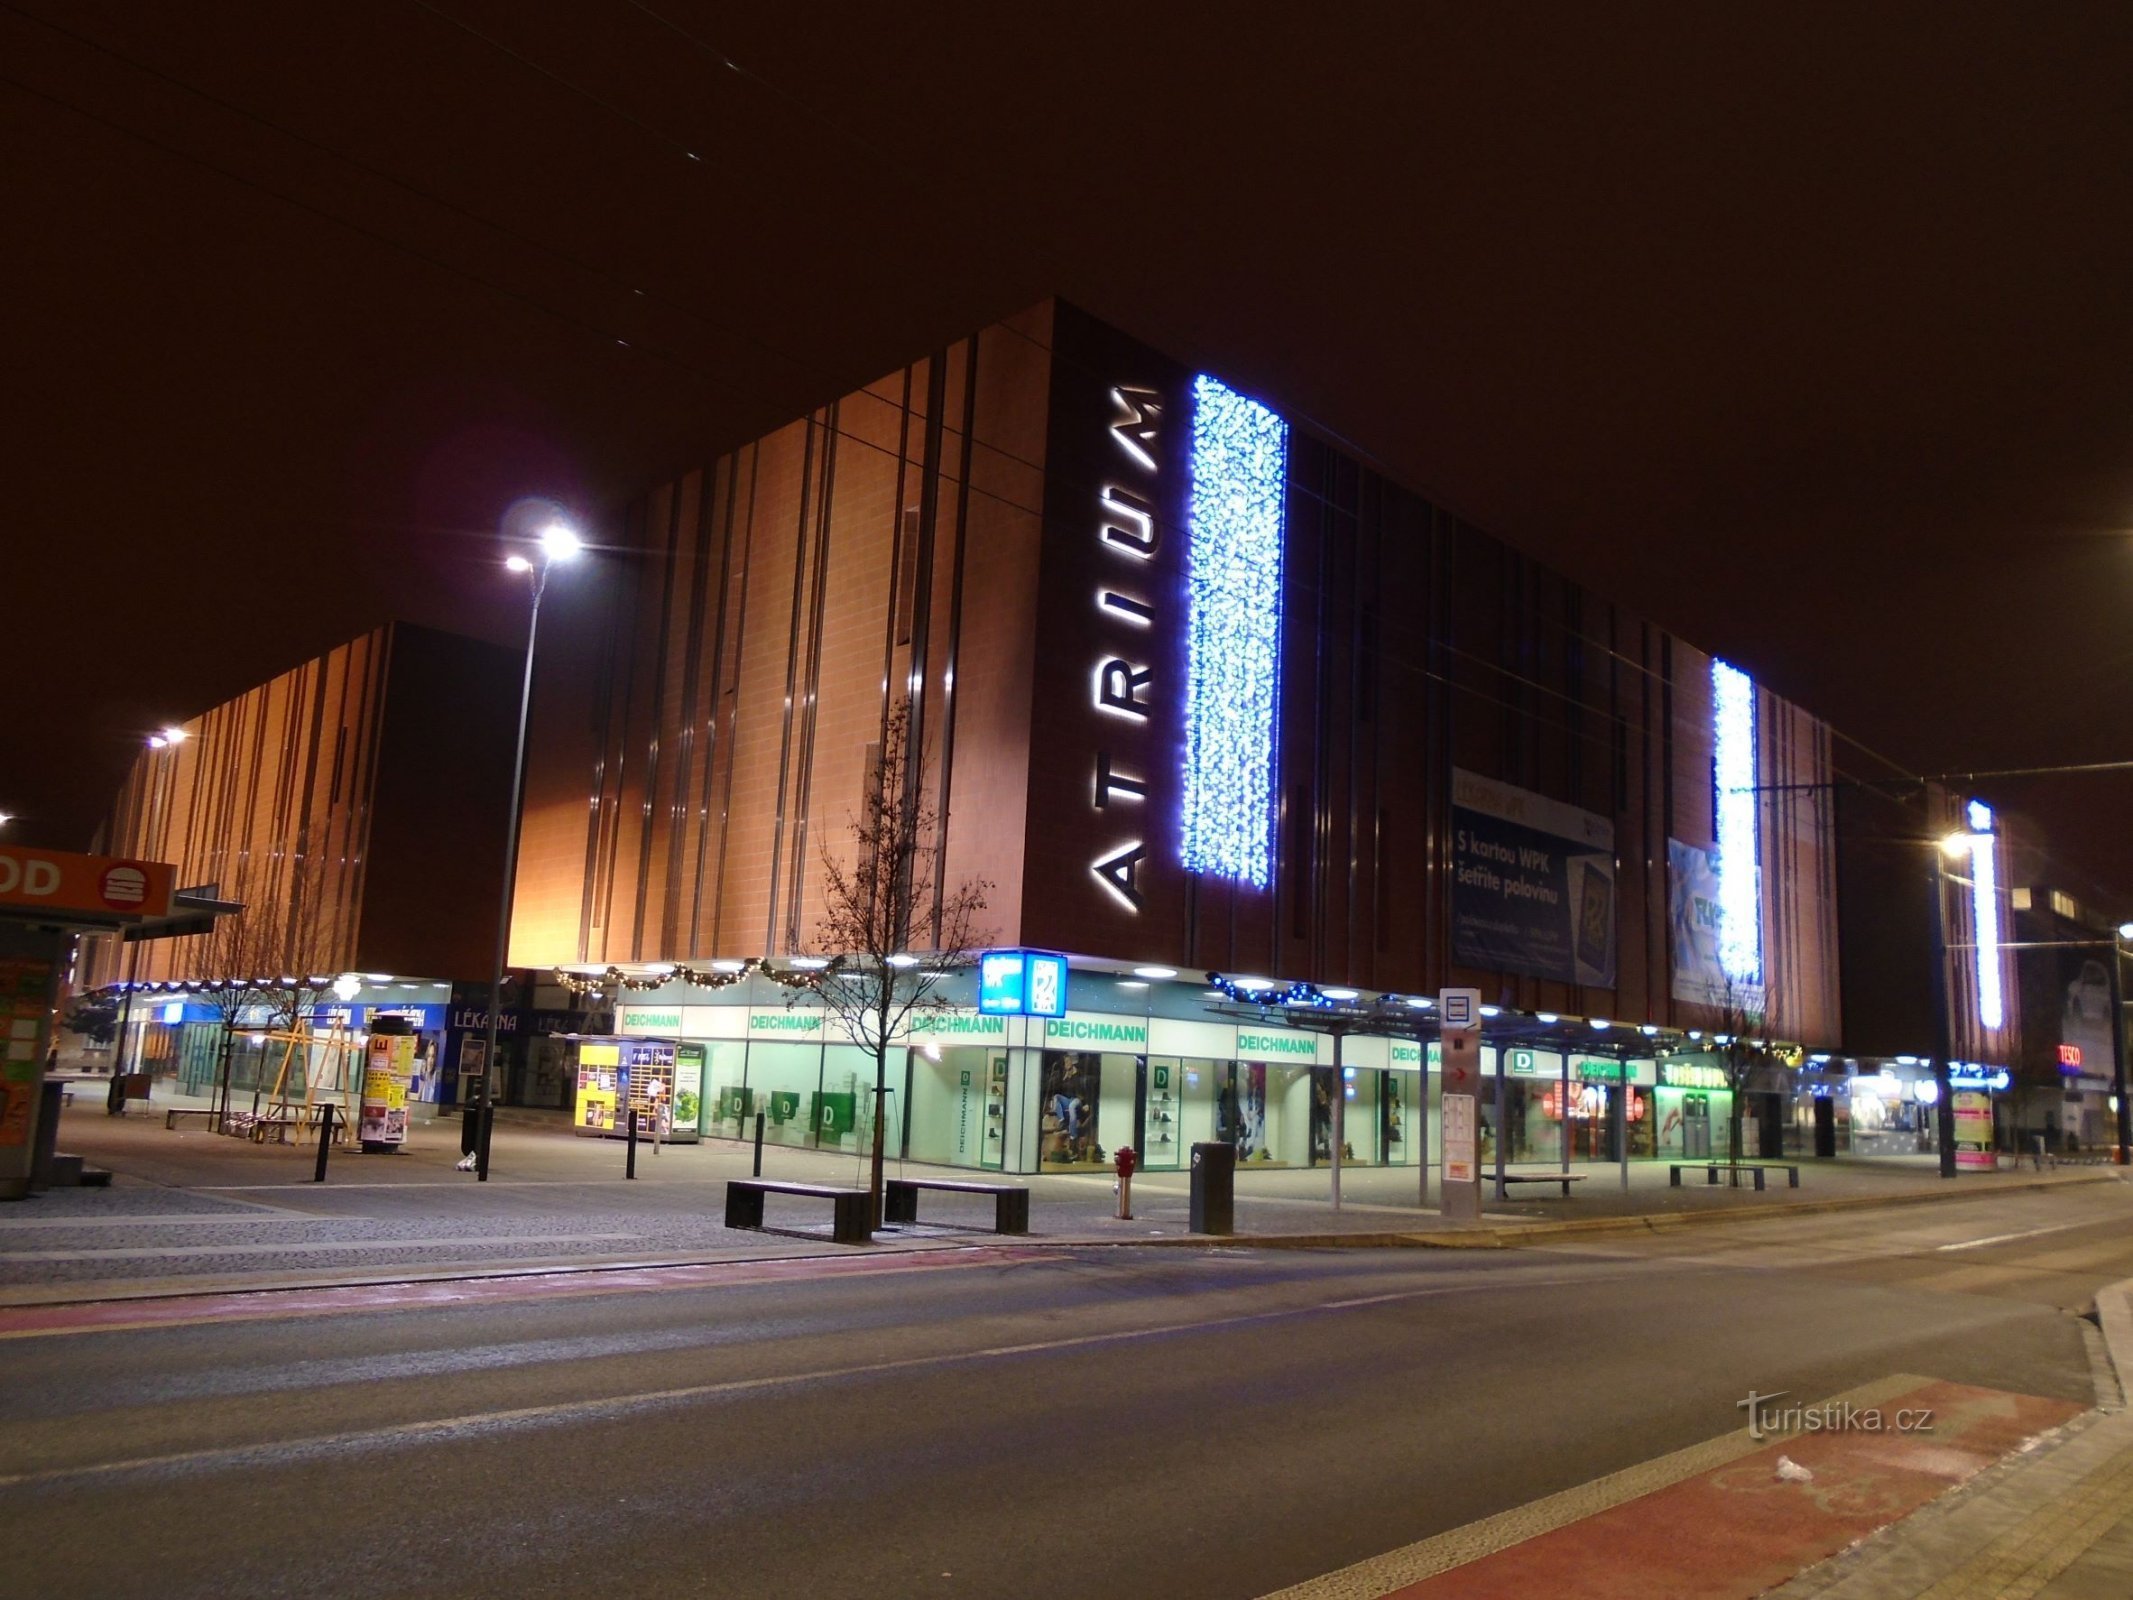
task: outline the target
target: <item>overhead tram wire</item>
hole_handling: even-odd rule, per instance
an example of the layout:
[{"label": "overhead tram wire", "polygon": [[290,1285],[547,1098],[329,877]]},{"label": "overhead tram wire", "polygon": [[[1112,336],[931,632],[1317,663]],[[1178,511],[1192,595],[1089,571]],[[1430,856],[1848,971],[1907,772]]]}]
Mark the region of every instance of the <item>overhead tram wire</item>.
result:
[{"label": "overhead tram wire", "polygon": [[[362,159],[15,4],[0,0],[0,8],[231,114],[240,117],[512,242],[522,249],[541,253],[599,282],[618,295],[638,298],[688,318],[712,333],[745,342],[797,370],[830,384],[838,395],[864,389],[865,382],[779,347],[744,326],[712,316],[664,293],[652,291],[538,237],[521,232]],[[386,236],[348,218],[303,201],[132,130],[99,119],[172,154],[348,227],[474,284],[504,295],[614,344],[637,351],[698,377],[711,377],[683,357],[641,340],[630,340],[525,294]],[[518,67],[530,71],[696,162],[701,156],[686,142],[659,129],[427,0],[409,2],[498,53]],[[637,0],[628,0],[632,7],[673,32],[729,70],[827,126],[904,183],[912,181],[872,145],[800,99]],[[1590,634],[1574,633],[1559,619],[1536,611],[1532,619],[1560,640],[1571,640],[1655,684],[1663,681],[1657,670]],[[1444,649],[1512,682],[1569,703],[1573,697],[1559,686],[1540,682],[1446,640]],[[1399,482],[1368,450],[1306,415],[1303,424],[1355,452],[1391,481]],[[999,331],[1026,341],[1059,365],[1077,365],[1012,323],[998,323]],[[887,455],[894,452],[841,428],[817,422],[840,439]],[[1037,471],[1047,470],[1034,461],[989,443],[984,448],[1001,459]],[[973,484],[973,493],[1025,514],[1037,514],[1029,507]],[[1900,771],[1900,766],[1839,729],[1831,728],[1832,735]],[[1335,509],[1323,494],[1309,486],[1291,484],[1298,497]],[[1298,573],[1292,580],[1306,596],[1317,593],[1310,575]],[[1461,523],[1468,521],[1452,508],[1432,499],[1433,507]],[[1183,530],[1158,515],[1158,524],[1173,535]],[[1507,709],[1521,709],[1501,697],[1483,697]],[[45,96],[86,116],[96,115],[49,95]],[[1078,370],[1100,382],[1103,377],[1082,365]],[[1600,708],[1581,706],[1581,710],[1605,719]],[[1542,724],[1569,733],[1567,722]],[[1442,676],[1422,667],[1423,675],[1434,680]],[[1399,660],[1398,655],[1379,651],[1386,660]],[[1450,678],[1441,678],[1447,685],[1463,688]]]},{"label": "overhead tram wire", "polygon": [[[559,309],[524,291],[516,290],[332,210],[288,194],[265,183],[0,72],[1,83],[243,187],[265,195],[327,223],[339,226],[445,273],[518,304],[592,337],[636,351],[711,384],[718,380],[688,360],[644,341],[628,341],[576,314]],[[1544,729],[1587,741],[1597,749],[1611,753],[1613,745],[1608,731],[1628,721],[1620,712],[1610,715],[1598,707],[1583,707],[1601,727],[1591,729],[1573,728],[1565,721],[1536,714],[1533,709],[1436,670],[1400,651],[1380,649],[1378,657],[1459,694],[1526,716]],[[1571,696],[1557,686],[1542,683],[1447,641],[1444,648],[1488,672],[1567,702]],[[1040,509],[972,483],[971,493],[1024,515],[1041,516]],[[895,451],[824,421],[812,422],[845,442],[891,457]],[[1659,682],[1658,673],[1599,642],[1577,634],[1582,642]],[[486,221],[446,201],[436,202],[478,222]],[[1300,576],[1295,580],[1306,593],[1315,591],[1308,576]],[[1032,466],[1010,452],[1000,451],[1001,458]],[[266,119],[253,116],[252,120],[285,132]],[[336,153],[311,141],[302,141],[331,155]],[[1181,531],[1165,519],[1166,532]],[[1832,735],[1857,743],[1833,728]],[[0,0],[0,9],[20,11]],[[760,340],[773,354],[785,354]],[[1322,498],[1305,489],[1307,498]],[[238,108],[236,114],[252,116]]]},{"label": "overhead tram wire", "polygon": [[[363,160],[15,4],[0,0],[0,8],[98,53],[376,179],[528,249],[538,251],[602,283],[619,294],[647,299],[694,321],[711,332],[743,340],[791,366],[831,383],[842,393],[863,389],[864,381],[838,373],[669,296],[637,286],[542,239],[518,231]],[[302,199],[15,78],[0,74],[1,82],[146,145],[350,231],[607,343],[633,350],[730,393],[732,387],[680,354],[645,341],[626,339],[593,322],[330,209]],[[1537,716],[1532,708],[1437,671],[1396,650],[1379,649],[1379,657],[1453,691],[1538,721],[1540,726],[1612,751],[1611,730],[1628,724],[1626,715],[1579,703],[1568,690],[1527,676],[1446,640],[1443,647],[1484,671],[1567,704],[1573,704],[1601,726],[1594,729],[1574,728],[1566,721]],[[699,164],[702,157],[683,142],[424,0],[409,2],[489,47],[521,68],[539,75]],[[1534,612],[1540,625],[1657,685],[1665,681],[1656,669],[1588,633],[1574,633],[1558,619]],[[628,0],[634,8],[682,35],[729,70],[786,99],[809,115],[820,115],[761,75],[743,67],[636,0]],[[1908,778],[1906,768],[1824,721],[1832,737]],[[809,420],[844,441],[889,457],[897,452],[828,422]],[[1041,516],[1040,509],[972,483],[971,493],[1024,515]],[[1031,344],[1057,363],[1065,360],[1059,353],[1010,323],[999,323],[1000,330]],[[989,444],[986,450],[1004,460],[1038,471],[1036,462]],[[1329,498],[1308,486],[1291,484],[1292,493],[1331,508]],[[873,148],[825,118],[824,123],[880,160]],[[1317,591],[1309,574],[1297,574],[1293,580],[1306,595]],[[1339,441],[1342,436],[1305,416],[1303,425]],[[1467,520],[1441,502],[1428,502],[1462,524]],[[1343,440],[1343,447],[1369,458],[1370,452]],[[1166,532],[1183,531],[1164,518]],[[1101,381],[1101,375],[1082,368],[1083,374]],[[1374,470],[1385,471],[1372,457]]]},{"label": "overhead tram wire", "polygon": [[[877,145],[787,87],[738,62],[730,53],[681,25],[643,0],[624,0],[628,6],[675,35],[725,71],[750,82],[802,116],[813,120],[868,158],[881,173],[921,199],[931,200],[909,168],[890,160]],[[438,8],[429,0],[410,0],[414,4],[450,22],[513,61],[523,65],[694,158],[684,143],[654,130],[598,96]],[[1657,684],[1664,681],[1657,670],[1603,642],[1571,631],[1556,619],[1534,613],[1543,627],[1551,628]],[[1307,413],[1296,413],[1295,420],[1350,452],[1392,483],[1403,482],[1376,453]],[[1101,384],[1108,379],[1009,322],[995,324],[1002,332],[1025,341],[1055,364],[1064,365]],[[1448,643],[1446,648],[1516,681],[1567,700],[1569,696],[1554,686],[1541,684]],[[1825,721],[1833,739],[1843,741],[1871,759],[1902,773],[1903,766]],[[1420,491],[1410,491],[1461,523],[1476,526],[1442,499]],[[1291,492],[1337,511],[1330,500],[1317,490],[1291,483]],[[915,285],[923,280],[891,253],[890,268],[906,272]],[[1009,452],[999,452],[1003,458],[1038,471],[1049,470]],[[1306,593],[1316,592],[1307,575],[1295,580]],[[976,279],[965,274],[965,282],[981,288]],[[1159,517],[1167,531],[1180,531]],[[1427,676],[1439,676],[1423,667]],[[1499,700],[1508,709],[1519,709]]]}]

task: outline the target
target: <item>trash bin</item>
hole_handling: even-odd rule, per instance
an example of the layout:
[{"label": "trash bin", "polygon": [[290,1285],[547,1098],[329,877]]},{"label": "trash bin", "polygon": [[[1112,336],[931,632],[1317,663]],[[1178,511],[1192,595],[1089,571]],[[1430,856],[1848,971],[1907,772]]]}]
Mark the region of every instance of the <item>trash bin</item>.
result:
[{"label": "trash bin", "polygon": [[1228,1235],[1234,1233],[1234,1182],[1236,1151],[1233,1145],[1219,1141],[1193,1144],[1191,1156],[1189,1222],[1190,1231],[1197,1234]]}]

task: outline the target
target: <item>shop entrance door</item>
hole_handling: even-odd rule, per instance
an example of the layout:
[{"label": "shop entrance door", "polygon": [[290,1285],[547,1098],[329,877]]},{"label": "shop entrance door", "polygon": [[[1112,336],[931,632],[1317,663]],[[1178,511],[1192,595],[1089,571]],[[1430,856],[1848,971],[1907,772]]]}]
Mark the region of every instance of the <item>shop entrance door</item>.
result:
[{"label": "shop entrance door", "polygon": [[1711,1156],[1711,1128],[1709,1095],[1703,1092],[1690,1092],[1683,1096],[1683,1146],[1685,1159],[1708,1160]]}]

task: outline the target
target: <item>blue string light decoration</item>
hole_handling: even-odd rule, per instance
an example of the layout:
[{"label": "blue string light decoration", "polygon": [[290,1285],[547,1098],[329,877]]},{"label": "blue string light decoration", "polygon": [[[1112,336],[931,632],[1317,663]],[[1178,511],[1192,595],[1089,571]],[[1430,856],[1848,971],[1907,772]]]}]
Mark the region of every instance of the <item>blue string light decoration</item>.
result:
[{"label": "blue string light decoration", "polygon": [[1181,857],[1185,868],[1266,888],[1271,878],[1276,709],[1278,703],[1283,539],[1288,425],[1277,413],[1204,374],[1194,378],[1189,511],[1189,641]]},{"label": "blue string light decoration", "polygon": [[1746,986],[1760,986],[1763,978],[1758,826],[1758,758],[1754,683],[1744,672],[1715,657],[1710,664],[1713,699],[1714,759],[1720,966],[1726,976]]},{"label": "blue string light decoration", "polygon": [[1211,970],[1206,975],[1208,985],[1233,1002],[1267,1008],[1275,1007],[1329,1009],[1337,1002],[1312,984],[1300,980],[1282,986],[1261,980],[1239,982]]}]

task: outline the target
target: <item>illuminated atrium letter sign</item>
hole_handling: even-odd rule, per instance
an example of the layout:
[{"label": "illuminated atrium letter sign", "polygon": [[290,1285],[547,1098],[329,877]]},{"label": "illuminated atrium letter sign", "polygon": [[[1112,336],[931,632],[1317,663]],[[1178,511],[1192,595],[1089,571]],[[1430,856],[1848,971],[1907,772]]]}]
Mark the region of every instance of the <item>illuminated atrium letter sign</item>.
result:
[{"label": "illuminated atrium letter sign", "polygon": [[1191,459],[1188,670],[1181,855],[1185,868],[1265,888],[1271,879],[1275,716],[1277,704],[1288,425],[1275,412],[1204,374],[1194,379]]},{"label": "illuminated atrium letter sign", "polygon": [[1097,811],[1129,821],[1130,837],[1113,839],[1089,868],[1099,883],[1126,908],[1137,913],[1146,902],[1137,875],[1146,848],[1145,823],[1136,814],[1147,798],[1148,723],[1163,689],[1149,660],[1149,634],[1158,619],[1148,571],[1162,544],[1157,508],[1161,434],[1167,402],[1156,390],[1122,385],[1111,389],[1112,418],[1108,431],[1114,449],[1108,470],[1119,475],[1101,483],[1096,496],[1095,534],[1104,559],[1095,601],[1099,624],[1089,682],[1092,706],[1116,726],[1095,755],[1092,802]]}]

